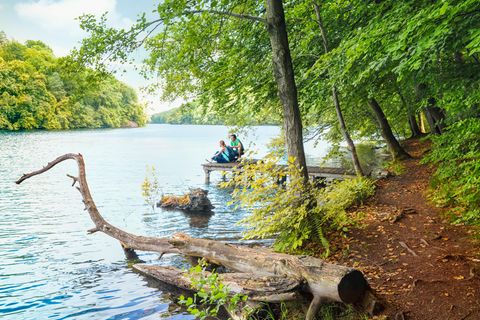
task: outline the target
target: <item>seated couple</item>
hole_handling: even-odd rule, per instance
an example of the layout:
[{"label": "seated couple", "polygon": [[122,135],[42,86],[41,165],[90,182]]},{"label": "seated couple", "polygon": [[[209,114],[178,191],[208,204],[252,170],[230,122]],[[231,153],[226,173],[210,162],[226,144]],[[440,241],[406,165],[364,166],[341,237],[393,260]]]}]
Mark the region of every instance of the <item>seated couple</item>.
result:
[{"label": "seated couple", "polygon": [[220,143],[220,150],[215,153],[211,160],[215,161],[218,163],[225,163],[237,161],[244,153],[244,149],[243,145],[239,139],[237,138],[235,134],[230,134],[230,146],[227,146],[223,140],[220,140],[219,145]]}]

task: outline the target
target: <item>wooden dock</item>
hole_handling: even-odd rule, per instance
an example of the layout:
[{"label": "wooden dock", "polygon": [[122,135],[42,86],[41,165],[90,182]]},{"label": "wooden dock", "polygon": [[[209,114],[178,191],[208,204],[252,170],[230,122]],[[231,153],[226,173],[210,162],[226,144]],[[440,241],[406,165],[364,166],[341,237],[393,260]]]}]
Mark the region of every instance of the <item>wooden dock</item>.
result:
[{"label": "wooden dock", "polygon": [[[350,178],[355,177],[355,172],[341,168],[329,167],[307,166],[308,175],[312,178],[317,178],[329,180],[342,180],[346,178]],[[232,172],[236,170],[241,170],[242,164],[238,162],[232,162],[228,163],[206,163],[202,164],[203,169],[205,173],[205,183],[208,184],[210,183],[210,173],[214,171],[219,171],[223,173],[227,172]],[[277,166],[285,167],[285,165],[279,165]],[[252,160],[253,163],[259,160]],[[222,174],[223,178],[226,177]]]}]

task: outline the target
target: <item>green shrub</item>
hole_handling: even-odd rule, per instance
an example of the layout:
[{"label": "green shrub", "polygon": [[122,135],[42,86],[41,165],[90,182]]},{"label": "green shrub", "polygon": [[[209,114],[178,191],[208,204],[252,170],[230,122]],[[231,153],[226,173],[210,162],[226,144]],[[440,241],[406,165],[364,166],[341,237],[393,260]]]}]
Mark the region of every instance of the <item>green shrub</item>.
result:
[{"label": "green shrub", "polygon": [[153,210],[156,204],[160,199],[162,193],[161,190],[158,177],[156,170],[154,166],[147,166],[146,168],[147,174],[141,186],[142,192],[142,196],[144,199],[145,203],[152,207]]},{"label": "green shrub", "polygon": [[221,308],[225,307],[228,311],[232,311],[239,306],[239,304],[247,300],[247,296],[240,294],[232,294],[231,289],[221,281],[221,275],[214,271],[206,273],[207,263],[202,259],[199,264],[189,269],[187,273],[190,279],[192,287],[196,292],[193,297],[188,297],[180,296],[179,303],[186,306],[189,313],[202,320],[218,316]]},{"label": "green shrub", "polygon": [[[356,149],[360,164],[365,174],[367,174],[378,168],[383,166],[385,161],[379,154],[377,141],[365,141],[356,143]],[[328,161],[332,161],[339,164],[343,168],[354,171],[351,154],[346,147],[335,144],[331,146],[327,155],[323,160],[323,163],[328,163]]]},{"label": "green shrub", "polygon": [[397,160],[392,160],[385,163],[383,167],[396,176],[400,175],[404,173],[405,173],[406,169],[405,165],[400,161],[396,159]]},{"label": "green shrub", "polygon": [[479,225],[480,221],[480,118],[470,118],[455,123],[449,127],[444,134],[432,137],[432,150],[421,162],[437,165],[437,168],[431,180],[431,198],[438,206],[449,206],[453,208],[451,213],[455,213],[455,222]]},{"label": "green shrub", "polygon": [[[348,179],[340,182],[335,182],[325,188],[318,188],[313,181],[305,182],[294,163],[290,160],[286,167],[277,166],[277,157],[267,157],[264,161],[256,163],[246,163],[240,173],[236,174],[232,180],[223,185],[235,187],[232,198],[243,206],[252,209],[252,214],[240,222],[248,227],[245,235],[246,239],[260,238],[264,239],[275,238],[274,247],[277,251],[288,252],[299,252],[307,242],[317,242],[323,246],[325,255],[329,255],[329,243],[326,235],[331,231],[343,233],[347,231],[349,227],[355,223],[355,219],[344,210],[354,204],[358,203],[373,194],[374,188],[373,182],[365,178]],[[278,181],[288,175],[288,183],[284,184]]]}]

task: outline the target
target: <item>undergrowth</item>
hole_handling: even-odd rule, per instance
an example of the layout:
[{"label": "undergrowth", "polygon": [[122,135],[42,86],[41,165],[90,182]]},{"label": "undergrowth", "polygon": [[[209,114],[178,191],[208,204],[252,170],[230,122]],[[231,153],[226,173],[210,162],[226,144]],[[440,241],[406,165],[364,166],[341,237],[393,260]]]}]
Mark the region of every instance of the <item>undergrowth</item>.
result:
[{"label": "undergrowth", "polygon": [[[239,314],[240,308],[243,315],[242,319],[251,320],[298,320],[305,319],[306,314],[305,301],[299,300],[276,303],[269,303],[263,302],[258,304],[248,305],[248,296],[240,293],[236,293],[222,281],[222,275],[214,271],[207,271],[209,265],[203,258],[199,264],[190,268],[185,274],[191,282],[191,287],[196,293],[190,297],[180,296],[178,301],[181,305],[185,306],[190,314],[201,320],[214,320],[225,319],[225,314],[221,311],[223,307],[231,314]],[[340,303],[329,303],[323,305],[318,312],[315,319],[330,320],[367,320],[368,318],[364,314],[357,311],[351,306],[347,306]]]},{"label": "undergrowth", "polygon": [[400,161],[398,160],[392,160],[390,161],[385,163],[384,168],[388,170],[389,172],[394,174],[396,176],[400,175],[404,173],[405,173],[406,169],[405,165]]},{"label": "undergrowth", "polygon": [[[329,242],[326,235],[331,232],[335,232],[343,234],[356,224],[355,218],[347,213],[346,209],[354,204],[358,204],[374,193],[374,185],[372,181],[366,178],[357,178],[334,182],[324,188],[318,187],[316,182],[304,180],[291,158],[285,167],[277,166],[278,158],[271,156],[258,163],[245,163],[241,172],[236,174],[233,179],[222,184],[223,187],[234,187],[233,198],[239,205],[252,209],[252,214],[241,221],[248,229],[244,235],[246,239],[275,239],[274,247],[276,251],[295,253],[301,252],[303,247],[311,241],[320,243],[324,250],[323,255],[327,256],[329,252]],[[286,176],[289,180],[284,182]]]},{"label": "undergrowth", "polygon": [[[217,319],[222,307],[226,308],[229,311],[233,311],[241,304],[247,300],[247,296],[238,293],[233,294],[230,288],[221,281],[221,275],[215,271],[211,272],[206,272],[207,264],[204,259],[200,263],[188,270],[187,276],[190,280],[192,288],[196,291],[193,297],[180,296],[179,303],[187,307],[187,311],[198,319],[202,320],[209,319]],[[244,308],[248,306],[243,305]]]},{"label": "undergrowth", "polygon": [[480,118],[470,118],[454,123],[441,135],[431,137],[432,143],[432,150],[421,162],[436,165],[437,168],[431,180],[431,188],[430,197],[433,202],[440,206],[448,207],[452,207],[451,212],[454,218],[454,222],[476,225],[480,225]]}]

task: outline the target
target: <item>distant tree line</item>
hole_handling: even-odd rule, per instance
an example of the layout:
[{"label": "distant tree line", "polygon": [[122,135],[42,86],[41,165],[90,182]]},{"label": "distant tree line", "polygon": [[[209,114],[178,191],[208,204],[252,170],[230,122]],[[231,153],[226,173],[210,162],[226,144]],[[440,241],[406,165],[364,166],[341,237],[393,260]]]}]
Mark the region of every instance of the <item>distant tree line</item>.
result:
[{"label": "distant tree line", "polygon": [[41,41],[28,40],[23,44],[12,40],[8,40],[4,32],[0,32],[0,130],[47,129],[58,129],[120,127],[130,125],[144,125],[146,121],[143,107],[138,101],[135,91],[130,87],[109,75],[70,63],[68,58],[56,58],[50,48]]},{"label": "distant tree line", "polygon": [[[226,116],[220,115],[206,108],[200,104],[195,102],[188,102],[183,104],[179,107],[152,115],[150,122],[160,124],[164,123],[167,124],[186,124],[209,125],[238,125],[242,124],[246,121],[245,117],[238,117],[235,113],[242,112],[233,108]],[[263,116],[255,115],[248,118],[248,125],[279,125],[281,122],[281,118],[272,116]]]}]

